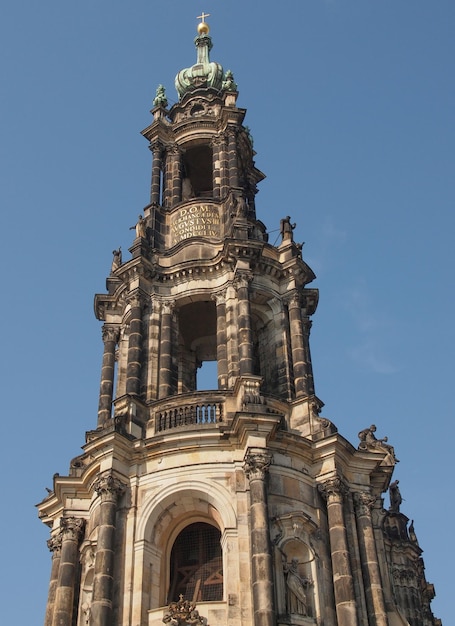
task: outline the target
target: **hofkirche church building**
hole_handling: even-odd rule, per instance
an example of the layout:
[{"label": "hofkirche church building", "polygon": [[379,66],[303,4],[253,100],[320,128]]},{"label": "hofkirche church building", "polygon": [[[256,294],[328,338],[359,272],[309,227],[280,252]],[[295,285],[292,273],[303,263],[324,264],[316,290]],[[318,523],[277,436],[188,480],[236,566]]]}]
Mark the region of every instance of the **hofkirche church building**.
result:
[{"label": "hofkirche church building", "polygon": [[[71,461],[67,477],[55,475],[52,492],[38,505],[40,519],[50,528],[51,571],[45,626],[157,626],[161,625],[260,626],[436,626],[442,623],[432,615],[433,586],[426,580],[422,553],[412,524],[403,512],[398,481],[393,475],[397,461],[394,448],[367,423],[354,446],[339,433],[336,425],[321,415],[322,402],[315,394],[309,339],[312,317],[318,305],[318,290],[310,286],[316,276],[304,260],[289,217],[282,217],[280,243],[272,246],[255,207],[256,187],[265,176],[256,166],[251,137],[244,121],[246,110],[238,107],[235,76],[208,57],[213,44],[203,15],[196,38],[197,62],[176,75],[178,102],[169,109],[164,87],[158,87],[151,124],[142,132],[153,154],[150,202],[138,218],[128,260],[116,249],[105,293],[95,295],[95,310],[104,343],[97,424],[87,433],[82,454]],[[205,361],[216,361],[218,385],[215,390],[197,390],[196,371]]]}]

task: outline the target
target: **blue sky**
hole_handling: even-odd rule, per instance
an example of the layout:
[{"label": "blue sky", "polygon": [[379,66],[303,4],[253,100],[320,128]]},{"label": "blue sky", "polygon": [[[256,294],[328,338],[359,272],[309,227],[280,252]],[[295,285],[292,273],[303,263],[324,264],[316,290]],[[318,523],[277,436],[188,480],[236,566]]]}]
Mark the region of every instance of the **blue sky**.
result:
[{"label": "blue sky", "polygon": [[212,59],[233,70],[257,150],[256,164],[268,177],[261,185],[256,210],[274,238],[281,218],[289,214],[297,224],[295,239],[305,242],[303,256],[316,273],[321,302],[313,320],[312,347],[317,395],[326,403],[323,412],[355,446],[358,431],[376,422],[379,436],[388,436],[400,460],[396,470],[404,500],[402,511],[413,520],[425,558],[427,579],[435,584],[434,613],[450,625],[454,551],[451,525],[454,514],[452,470],[454,345],[454,130],[455,91],[453,78],[455,5],[452,0],[289,0],[285,2],[222,0],[129,1],[4,0],[0,23],[1,67],[0,230],[3,259],[2,321],[3,507],[0,530],[3,570],[0,607],[0,622],[17,626],[37,626],[43,622],[50,568],[46,529],[37,518],[34,504],[43,498],[55,472],[67,474],[70,459],[78,454],[86,431],[95,426],[102,347],[100,326],[93,314],[93,293],[103,292],[114,248],[129,249],[134,234],[128,230],[149,198],[151,156],[139,131],[151,122],[149,111],[157,84],[164,83],[170,101],[177,99],[172,83],[177,70],[194,64],[195,17],[203,11],[211,13]]}]

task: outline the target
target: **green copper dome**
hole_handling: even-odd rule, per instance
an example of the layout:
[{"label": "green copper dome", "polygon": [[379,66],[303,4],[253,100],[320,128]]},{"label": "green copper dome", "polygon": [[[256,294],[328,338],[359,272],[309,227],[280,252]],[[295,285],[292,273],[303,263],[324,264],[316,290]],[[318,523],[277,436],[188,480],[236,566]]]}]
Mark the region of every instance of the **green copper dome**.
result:
[{"label": "green copper dome", "polygon": [[199,88],[213,88],[217,90],[221,90],[223,86],[223,69],[221,65],[215,62],[210,61],[209,54],[212,47],[212,41],[207,32],[203,32],[195,38],[195,43],[197,51],[197,60],[196,64],[189,68],[181,70],[177,75],[175,81],[175,85],[180,99],[187,93]]}]

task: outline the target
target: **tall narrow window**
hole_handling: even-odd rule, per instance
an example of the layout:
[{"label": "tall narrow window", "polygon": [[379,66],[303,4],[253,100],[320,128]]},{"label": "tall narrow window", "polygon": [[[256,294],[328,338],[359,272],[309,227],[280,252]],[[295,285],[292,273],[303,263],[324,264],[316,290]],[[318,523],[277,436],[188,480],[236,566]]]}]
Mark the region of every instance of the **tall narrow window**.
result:
[{"label": "tall narrow window", "polygon": [[217,528],[206,523],[198,522],[187,526],[178,536],[172,548],[170,567],[170,587],[168,601],[178,601],[180,595],[183,595],[184,599],[195,602],[208,601],[218,601],[223,599],[223,592],[222,552],[220,543],[221,533]]}]

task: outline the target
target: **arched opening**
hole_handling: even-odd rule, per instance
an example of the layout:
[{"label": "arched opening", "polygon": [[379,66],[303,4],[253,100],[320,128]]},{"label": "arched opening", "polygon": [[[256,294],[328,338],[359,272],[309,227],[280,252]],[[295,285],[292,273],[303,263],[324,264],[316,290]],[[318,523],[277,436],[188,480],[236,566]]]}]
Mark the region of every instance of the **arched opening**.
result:
[{"label": "arched opening", "polygon": [[182,186],[182,199],[187,200],[194,198],[213,198],[213,153],[211,147],[207,145],[199,145],[187,149],[184,155],[183,160],[184,176]]},{"label": "arched opening", "polygon": [[[218,389],[217,378],[210,375],[211,365],[216,368],[217,356],[216,315],[216,309],[214,301],[198,301],[182,306],[179,311],[179,392],[186,392],[201,389]],[[203,364],[209,364],[204,367],[210,378],[202,378],[197,371]]]},{"label": "arched opening", "polygon": [[196,522],[185,527],[177,537],[172,548],[170,559],[170,584],[167,602],[178,601],[181,594],[185,599],[195,602],[220,601],[223,597],[223,567],[222,563],[221,534],[218,528],[204,522]]}]

